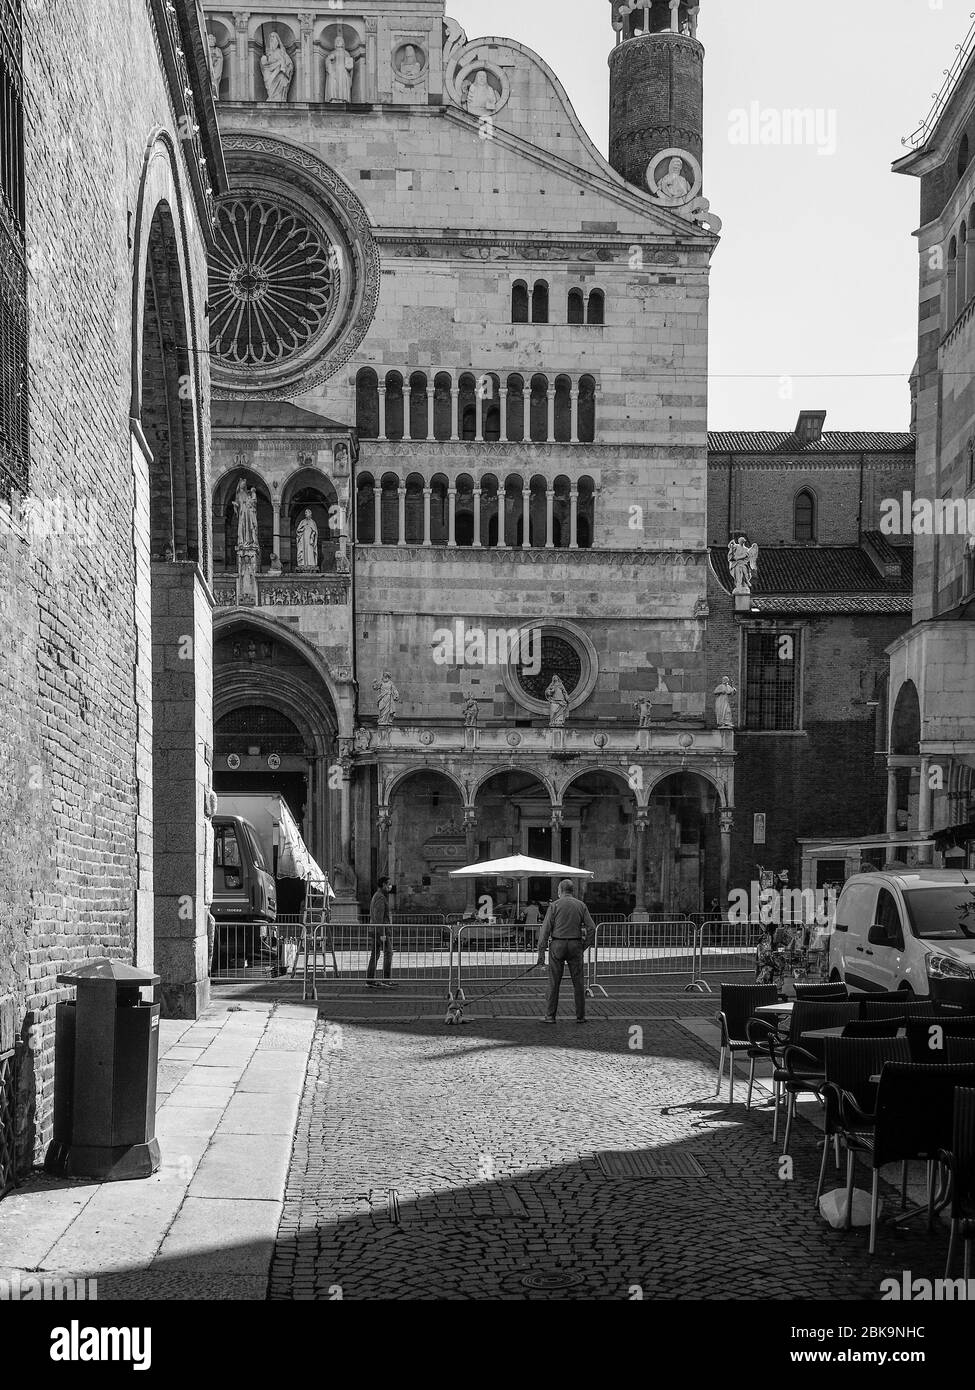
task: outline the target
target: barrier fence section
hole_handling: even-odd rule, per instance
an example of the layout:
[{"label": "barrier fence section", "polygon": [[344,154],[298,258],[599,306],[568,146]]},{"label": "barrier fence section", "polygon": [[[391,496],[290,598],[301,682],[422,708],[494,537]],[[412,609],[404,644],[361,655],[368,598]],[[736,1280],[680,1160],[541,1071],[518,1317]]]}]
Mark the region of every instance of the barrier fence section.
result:
[{"label": "barrier fence section", "polygon": [[[396,921],[384,927],[363,923],[330,922],[318,929],[316,972],[320,983],[359,984],[366,980],[370,961],[375,952],[374,976],[378,983],[386,979],[391,983],[448,983],[453,972],[452,957],[456,950],[445,918],[428,915],[421,920]],[[304,967],[305,925],[301,915],[281,915],[274,924],[242,923],[217,923],[210,974],[214,980],[292,979]],[[382,939],[389,941],[389,974],[385,971],[387,951]]]},{"label": "barrier fence section", "polygon": [[599,984],[610,979],[641,977],[690,976],[693,981],[698,975],[699,931],[687,917],[636,922],[621,917],[598,921],[592,963],[592,982]]}]

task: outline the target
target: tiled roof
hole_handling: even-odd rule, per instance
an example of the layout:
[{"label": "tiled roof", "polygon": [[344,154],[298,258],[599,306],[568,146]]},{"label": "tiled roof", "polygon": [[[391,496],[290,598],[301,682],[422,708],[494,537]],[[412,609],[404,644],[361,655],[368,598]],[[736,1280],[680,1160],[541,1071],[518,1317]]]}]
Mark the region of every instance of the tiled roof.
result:
[{"label": "tiled roof", "polygon": [[[808,597],[816,595],[906,595],[909,601],[912,589],[911,565],[903,565],[900,579],[886,581],[859,546],[777,546],[760,548],[757,574],[752,592],[758,598],[771,595],[787,595]],[[733,585],[729,571],[726,547],[712,547],[711,560],[719,581],[730,593]],[[909,549],[903,557],[898,551],[898,558],[910,559]]]},{"label": "tiled roof", "polygon": [[884,593],[859,595],[855,594],[828,596],[781,595],[757,596],[754,601],[754,606],[759,612],[803,614],[876,613],[899,613],[910,614],[912,610],[912,598],[910,594]]},{"label": "tiled roof", "polygon": [[211,403],[211,424],[214,429],[298,429],[308,432],[349,429],[349,427],[326,417],[284,401],[256,402],[217,399]]},{"label": "tiled roof", "polygon": [[713,431],[708,433],[708,448],[711,455],[728,453],[796,456],[821,454],[872,453],[913,453],[916,443],[915,435],[908,433],[890,432],[824,431],[820,439],[812,442],[803,442],[794,432],[780,431]]},{"label": "tiled roof", "polygon": [[899,563],[903,575],[909,584],[913,585],[913,548],[911,544],[893,544],[890,537],[879,531],[864,531],[864,540],[869,542],[884,563]]}]

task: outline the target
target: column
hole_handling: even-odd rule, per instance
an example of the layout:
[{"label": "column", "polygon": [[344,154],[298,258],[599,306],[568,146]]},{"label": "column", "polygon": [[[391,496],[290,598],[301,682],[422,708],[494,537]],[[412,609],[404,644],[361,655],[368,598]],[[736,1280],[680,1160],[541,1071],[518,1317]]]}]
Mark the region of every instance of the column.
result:
[{"label": "column", "polygon": [[424,508],[423,527],[424,525],[423,539],[422,543],[424,547],[430,547],[432,543],[431,540],[431,502],[432,488],[429,486],[424,486],[423,490]]},{"label": "column", "polygon": [[299,99],[306,102],[316,101],[317,96],[313,88],[314,74],[313,51],[313,35],[314,13],[302,11],[299,15],[300,27],[300,78]]},{"label": "column", "polygon": [[340,858],[342,862],[352,868],[351,809],[351,764],[347,759],[342,762],[342,775],[340,791]]},{"label": "column", "polygon": [[546,490],[546,535],[545,548],[554,548],[554,490],[550,488]]},{"label": "column", "polygon": [[550,386],[547,391],[547,442],[552,443],[555,438],[554,434],[555,422],[555,396],[556,394],[554,386]]},{"label": "column", "polygon": [[[476,812],[474,808],[465,808],[464,815],[464,823],[466,842],[465,850],[468,864],[476,862],[477,847],[476,840],[477,823]],[[476,910],[475,880],[469,878],[466,882],[466,910],[471,911]]]},{"label": "column", "polygon": [[435,430],[434,426],[435,414],[435,388],[433,384],[428,384],[427,389],[427,424],[426,437],[429,441],[435,438]]},{"label": "column", "polygon": [[386,440],[386,387],[381,384],[378,388],[379,420],[379,440]]},{"label": "column", "polygon": [[898,801],[897,769],[888,768],[887,781],[886,833],[892,835],[898,831],[897,819]]},{"label": "column", "polygon": [[479,485],[475,485],[473,489],[473,544],[472,548],[482,548],[481,535],[481,489]]},{"label": "column", "polygon": [[274,498],[272,501],[272,553],[282,560],[281,551],[280,523],[281,515],[281,502],[279,498]]},{"label": "column", "polygon": [[[931,762],[929,757],[921,756],[918,792],[918,821],[917,832],[920,837],[930,835],[932,825],[932,793],[930,783]],[[918,849],[918,864],[931,864],[932,847]]]},{"label": "column", "polygon": [[679,33],[680,29],[679,16],[679,10],[680,0],[670,0],[671,24],[671,32],[675,33]]},{"label": "column", "polygon": [[500,422],[499,437],[502,442],[507,440],[507,402],[508,392],[505,386],[499,387],[500,413]]},{"label": "column", "polygon": [[382,490],[381,485],[375,483],[373,488],[374,502],[374,545],[382,545]]},{"label": "column", "polygon": [[526,479],[526,484],[523,489],[523,537],[522,548],[526,549],[530,548],[530,515],[531,493]]},{"label": "column", "polygon": [[573,386],[570,391],[571,425],[570,442],[575,443],[579,443],[578,432],[578,415],[579,393],[578,387]]},{"label": "column", "polygon": [[406,380],[404,380],[403,391],[403,440],[410,439],[412,435],[410,417],[410,410],[411,388]]},{"label": "column", "polygon": [[726,909],[730,890],[731,864],[731,845],[734,817],[734,809],[721,809],[720,814],[720,865],[719,896],[722,915]]},{"label": "column", "polygon": [[234,12],[236,36],[236,44],[233,70],[230,87],[230,96],[232,100],[245,101],[253,99],[251,88],[251,75],[249,68],[248,36],[247,31],[251,12]]},{"label": "column", "polygon": [[578,548],[577,530],[578,514],[578,487],[572,486],[570,490],[570,537],[569,548],[574,550]]},{"label": "column", "polygon": [[479,386],[475,393],[475,442],[483,442],[483,418],[484,396],[479,384]]},{"label": "column", "polygon": [[451,485],[448,489],[448,548],[456,548],[456,488]]},{"label": "column", "polygon": [[648,826],[648,810],[638,807],[635,830],[636,860],[635,913],[639,915],[645,913],[646,909],[645,901],[646,887],[645,883],[646,865],[646,833]]},{"label": "column", "polygon": [[397,545],[403,548],[406,544],[406,487],[404,483],[400,483],[398,490],[398,538]]},{"label": "column", "polygon": [[506,494],[504,486],[500,485],[498,491],[498,509],[497,516],[498,520],[497,533],[497,549],[507,548],[505,536],[505,522]]},{"label": "column", "polygon": [[382,875],[390,872],[389,866],[391,813],[388,806],[380,806],[378,812],[379,845],[378,850],[378,874]]},{"label": "column", "polygon": [[451,441],[456,443],[459,439],[458,419],[459,411],[459,389],[455,384],[451,389]]}]

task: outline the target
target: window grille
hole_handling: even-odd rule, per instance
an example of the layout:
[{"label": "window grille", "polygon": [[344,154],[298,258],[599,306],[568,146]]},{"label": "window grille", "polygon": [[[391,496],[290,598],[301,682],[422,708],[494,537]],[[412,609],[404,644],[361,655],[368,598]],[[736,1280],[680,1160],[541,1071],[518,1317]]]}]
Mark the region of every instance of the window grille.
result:
[{"label": "window grille", "polygon": [[799,632],[751,631],[746,633],[745,728],[754,731],[785,731],[798,729],[798,702]]}]

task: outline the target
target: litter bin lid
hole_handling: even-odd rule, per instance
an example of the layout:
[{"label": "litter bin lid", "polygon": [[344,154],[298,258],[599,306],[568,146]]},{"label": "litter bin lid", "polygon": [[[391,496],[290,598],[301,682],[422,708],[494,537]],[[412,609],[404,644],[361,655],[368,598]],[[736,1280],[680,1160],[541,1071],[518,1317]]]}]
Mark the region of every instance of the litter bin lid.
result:
[{"label": "litter bin lid", "polygon": [[161,977],[149,971],[139,969],[105,957],[86,961],[78,966],[57,975],[57,982],[69,985],[87,984],[116,985],[153,985],[159,983]]}]

